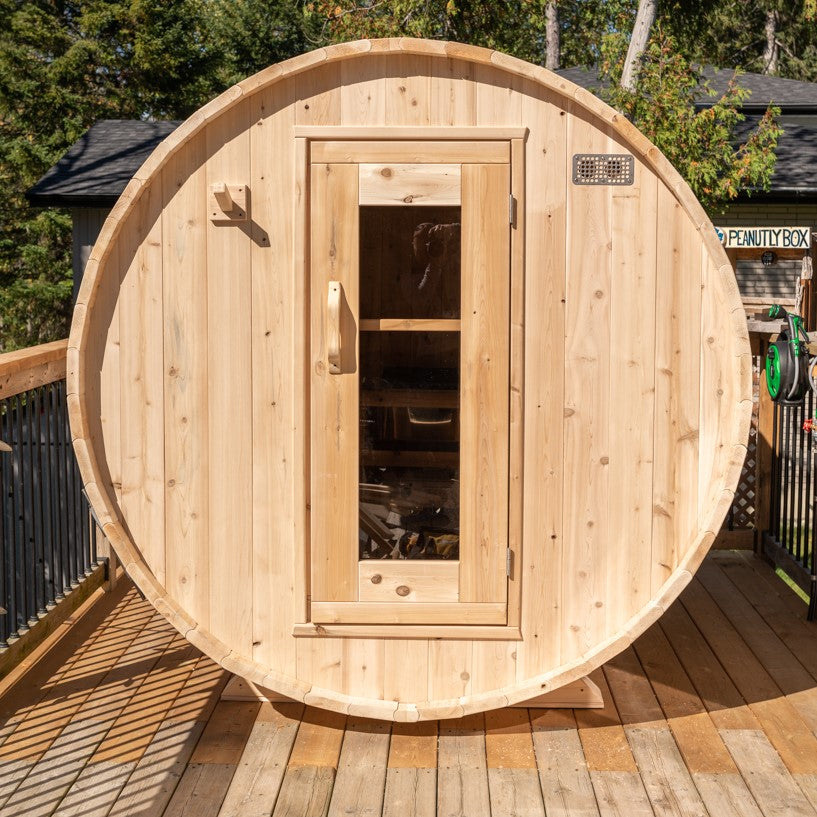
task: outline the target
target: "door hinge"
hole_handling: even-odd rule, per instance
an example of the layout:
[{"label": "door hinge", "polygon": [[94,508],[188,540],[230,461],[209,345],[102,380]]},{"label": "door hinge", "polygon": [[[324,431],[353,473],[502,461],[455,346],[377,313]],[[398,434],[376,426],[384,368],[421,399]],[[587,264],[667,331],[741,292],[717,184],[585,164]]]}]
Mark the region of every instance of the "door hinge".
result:
[{"label": "door hinge", "polygon": [[507,578],[511,578],[512,560],[513,556],[512,551],[509,546],[506,551],[506,574]]},{"label": "door hinge", "polygon": [[516,224],[516,216],[517,204],[516,200],[513,195],[514,194],[509,194],[509,224],[514,228]]}]

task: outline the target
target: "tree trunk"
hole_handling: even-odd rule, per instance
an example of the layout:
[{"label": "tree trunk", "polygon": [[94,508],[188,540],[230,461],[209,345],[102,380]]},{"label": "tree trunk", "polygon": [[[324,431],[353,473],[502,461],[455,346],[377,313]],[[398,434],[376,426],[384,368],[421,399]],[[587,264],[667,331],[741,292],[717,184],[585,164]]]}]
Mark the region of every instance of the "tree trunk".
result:
[{"label": "tree trunk", "polygon": [[771,9],[766,11],[766,16],[764,30],[766,42],[763,55],[763,73],[769,75],[777,75],[779,59],[779,46],[776,35],[779,21],[779,15],[776,9]]},{"label": "tree trunk", "polygon": [[550,70],[557,70],[560,66],[560,33],[558,9],[556,0],[548,0],[545,11],[546,31],[546,58],[545,67]]},{"label": "tree trunk", "polygon": [[641,57],[647,45],[656,13],[657,0],[639,0],[636,18],[623,69],[620,83],[623,88],[631,92],[635,91],[638,69]]}]

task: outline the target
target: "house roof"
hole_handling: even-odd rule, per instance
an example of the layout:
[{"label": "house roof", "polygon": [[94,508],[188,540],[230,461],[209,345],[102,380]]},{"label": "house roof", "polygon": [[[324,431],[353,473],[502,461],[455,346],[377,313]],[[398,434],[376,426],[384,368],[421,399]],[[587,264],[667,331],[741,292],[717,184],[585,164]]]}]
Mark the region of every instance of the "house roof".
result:
[{"label": "house roof", "polygon": [[[779,107],[783,113],[817,113],[817,83],[807,82],[753,73],[741,73],[738,77],[738,85],[751,93],[741,107],[745,112],[756,111],[765,111],[771,102]],[[697,102],[702,108],[711,104],[726,91],[729,83],[735,75],[734,70],[705,67],[702,71],[704,80],[711,89],[712,96],[701,93]],[[606,81],[600,78],[595,68],[574,67],[574,68],[559,69],[556,73],[574,83],[595,93],[605,85]]]},{"label": "house roof", "polygon": [[[772,102],[782,110],[779,121],[783,131],[778,143],[776,164],[769,191],[751,191],[751,198],[769,200],[800,200],[817,196],[817,84],[751,73],[742,73],[738,78],[738,83],[752,93],[741,108],[746,118],[737,131],[738,137],[742,139],[757,126],[763,113]],[[712,96],[701,96],[698,103],[701,108],[708,107],[725,91],[734,74],[733,70],[705,68],[703,74],[713,92]],[[595,93],[604,85],[595,69],[569,68],[556,72],[572,82]],[[749,197],[750,193],[744,193],[741,198]]]},{"label": "house roof", "polygon": [[[174,121],[150,122],[135,120],[101,120],[92,126],[68,151],[25,195],[35,206],[109,207],[114,204],[135,172],[158,144],[180,124]],[[759,120],[761,113],[772,102],[781,108],[781,124],[785,132],[779,141],[776,166],[770,192],[754,192],[755,199],[798,199],[817,196],[817,84],[756,74],[740,74],[739,84],[752,92],[742,108],[747,117],[740,132],[747,133]],[[595,69],[569,68],[556,72],[567,79],[591,91],[598,90],[602,84]],[[734,71],[706,68],[703,72],[715,94],[723,93]],[[710,97],[702,97],[699,103],[703,108],[714,100]]]},{"label": "house roof", "polygon": [[35,206],[55,206],[108,207],[114,204],[133,175],[158,144],[181,123],[174,121],[152,122],[136,120],[101,120],[93,125],[39,181],[25,193],[28,199]]}]

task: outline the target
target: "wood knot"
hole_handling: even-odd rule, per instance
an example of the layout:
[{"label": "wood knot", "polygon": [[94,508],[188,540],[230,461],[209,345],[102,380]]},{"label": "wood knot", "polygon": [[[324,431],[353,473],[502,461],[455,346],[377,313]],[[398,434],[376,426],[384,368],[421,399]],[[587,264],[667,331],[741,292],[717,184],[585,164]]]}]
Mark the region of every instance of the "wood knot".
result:
[{"label": "wood knot", "polygon": [[371,578],[371,582],[374,584],[380,584],[382,580],[382,576],[379,574],[373,574]]},{"label": "wood knot", "polygon": [[395,592],[400,596],[403,597],[407,596],[410,592],[410,587],[403,585],[397,587]]}]

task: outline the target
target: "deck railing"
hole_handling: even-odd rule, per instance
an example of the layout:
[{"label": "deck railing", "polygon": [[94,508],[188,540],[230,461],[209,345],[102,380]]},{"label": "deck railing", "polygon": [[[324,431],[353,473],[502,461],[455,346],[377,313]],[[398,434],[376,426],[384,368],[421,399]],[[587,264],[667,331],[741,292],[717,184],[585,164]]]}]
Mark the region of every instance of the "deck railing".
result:
[{"label": "deck railing", "polygon": [[809,596],[808,619],[814,619],[817,614],[817,576],[815,572],[815,534],[817,528],[817,433],[804,430],[804,421],[813,417],[817,403],[813,393],[809,392],[803,405],[794,406],[774,405],[771,421],[771,464],[769,486],[768,528],[761,539],[764,554],[785,571]]},{"label": "deck railing", "polygon": [[[96,576],[98,585],[104,572],[98,546],[101,535],[90,513],[72,447],[68,421],[65,378],[67,341],[58,342],[0,355],[0,543],[0,604],[5,612],[0,615],[0,655],[15,646],[35,629],[50,616],[70,598],[87,594],[89,577]],[[7,669],[0,661],[0,676]]]}]

